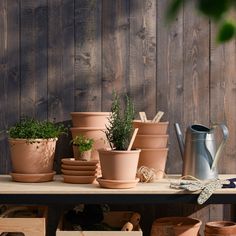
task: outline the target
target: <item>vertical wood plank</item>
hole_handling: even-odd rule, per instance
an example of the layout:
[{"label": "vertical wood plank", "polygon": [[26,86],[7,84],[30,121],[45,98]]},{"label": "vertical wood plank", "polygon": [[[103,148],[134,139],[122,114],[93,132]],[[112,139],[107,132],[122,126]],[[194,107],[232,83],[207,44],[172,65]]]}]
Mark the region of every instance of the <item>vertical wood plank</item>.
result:
[{"label": "vertical wood plank", "polygon": [[56,119],[57,122],[65,121],[70,119],[70,112],[74,110],[74,0],[61,1],[63,0],[49,0],[49,11],[48,16],[49,20],[48,37],[48,94],[49,98],[48,105],[48,118],[51,120]]},{"label": "vertical wood plank", "polygon": [[165,112],[163,119],[169,121],[169,151],[166,169],[167,173],[182,173],[182,158],[180,154],[176,136],[174,129],[174,123],[178,122],[181,125],[183,118],[184,107],[183,102],[183,66],[183,52],[184,48],[183,41],[183,8],[180,12],[174,22],[169,25],[166,24],[165,19],[165,13],[170,1],[163,1],[159,0],[157,7],[157,41],[158,45],[157,52],[157,80],[156,84],[157,90],[157,109]]},{"label": "vertical wood plank", "polygon": [[48,14],[48,9],[47,0],[42,0],[38,1],[35,1],[35,17],[34,30],[35,40],[34,44],[35,44],[34,48],[35,54],[35,69],[34,67],[35,73],[34,72],[35,79],[35,115],[38,119],[42,120],[46,120],[47,118],[47,78],[47,42],[48,30],[47,26]]},{"label": "vertical wood plank", "polygon": [[102,13],[102,110],[106,111],[110,111],[112,95],[112,91],[115,90],[119,93],[126,93],[130,91],[129,86],[129,0],[125,1],[121,0],[103,0],[102,5],[103,6]]},{"label": "vertical wood plank", "polygon": [[6,134],[7,124],[7,119],[6,115],[7,107],[7,5],[6,1],[0,1],[0,32],[1,30],[0,39],[0,112],[0,151],[1,149],[0,156],[0,173],[4,173],[6,171],[7,167],[7,163],[6,159],[7,155],[8,155],[6,146],[7,144]]},{"label": "vertical wood plank", "polygon": [[[74,110],[74,0],[51,0],[47,3],[49,4],[48,17],[48,119],[52,121],[62,122],[67,126],[70,119],[71,121],[70,112]],[[61,163],[60,159],[67,156],[71,156],[72,150],[70,143],[71,135],[66,137],[64,136],[58,140],[55,156],[55,169],[60,172]]]},{"label": "vertical wood plank", "polygon": [[101,0],[76,0],[75,3],[75,111],[101,111]]},{"label": "vertical wood plank", "polygon": [[[182,105],[184,106],[183,126],[185,127],[193,123],[201,123],[209,126],[209,72],[210,74],[209,65],[209,23],[207,19],[198,16],[195,10],[193,10],[194,6],[194,1],[190,1],[185,3],[184,8],[184,37],[183,41],[184,45],[184,100]],[[208,206],[196,212],[191,215],[192,217],[201,218],[202,221],[205,222],[209,221],[209,216],[210,210]],[[188,211],[188,209],[184,209],[184,211]]]},{"label": "vertical wood plank", "polygon": [[21,105],[21,116],[35,117],[35,103],[36,99],[35,84],[36,79],[35,76],[35,36],[34,32],[35,14],[35,1],[27,0],[23,0],[25,1],[21,1],[21,30],[20,34],[21,42],[21,54],[20,58],[21,66],[21,97],[20,101]]},{"label": "vertical wood plank", "polygon": [[130,0],[130,65],[129,69],[130,77],[130,92],[133,99],[135,107],[137,112],[141,111],[145,111],[149,119],[152,119],[156,113],[156,46],[156,0],[147,1],[145,0]]}]

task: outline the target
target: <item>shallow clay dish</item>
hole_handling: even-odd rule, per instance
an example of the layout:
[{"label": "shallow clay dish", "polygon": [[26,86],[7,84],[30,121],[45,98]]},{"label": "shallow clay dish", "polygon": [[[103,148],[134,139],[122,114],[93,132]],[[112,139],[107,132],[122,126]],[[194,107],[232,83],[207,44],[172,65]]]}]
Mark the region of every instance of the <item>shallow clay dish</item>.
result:
[{"label": "shallow clay dish", "polygon": [[99,161],[98,160],[86,161],[79,160],[75,160],[75,158],[64,158],[60,160],[63,162],[61,163],[68,165],[83,166],[93,166],[97,165]]},{"label": "shallow clay dish", "polygon": [[67,165],[63,164],[61,165],[62,169],[69,170],[85,171],[95,171],[97,168],[96,164],[95,166],[79,166]]},{"label": "shallow clay dish", "polygon": [[96,179],[100,186],[104,188],[121,189],[126,189],[135,187],[138,182],[139,182],[139,178],[137,178],[134,180],[111,180],[100,178],[98,178]]},{"label": "shallow clay dish", "polygon": [[63,169],[61,170],[63,174],[67,175],[78,176],[95,176],[97,172],[98,171],[83,171],[69,170]]},{"label": "shallow clay dish", "polygon": [[34,174],[26,174],[14,173],[10,173],[11,176],[13,181],[31,183],[41,182],[45,182],[52,181],[54,176],[56,172],[54,171],[50,173]]},{"label": "shallow clay dish", "polygon": [[93,182],[96,178],[96,176],[75,176],[67,175],[63,175],[64,181],[66,183],[81,184],[89,184],[93,183]]}]

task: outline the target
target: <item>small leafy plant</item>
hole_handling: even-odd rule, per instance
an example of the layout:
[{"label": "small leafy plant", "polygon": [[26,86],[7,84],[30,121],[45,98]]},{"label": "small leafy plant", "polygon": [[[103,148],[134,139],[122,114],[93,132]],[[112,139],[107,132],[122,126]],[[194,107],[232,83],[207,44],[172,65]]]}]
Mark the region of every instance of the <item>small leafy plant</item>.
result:
[{"label": "small leafy plant", "polygon": [[66,129],[62,124],[58,125],[53,122],[45,121],[40,121],[30,118],[23,118],[12,127],[8,131],[10,138],[31,139],[44,139],[57,138],[63,133],[65,133]]},{"label": "small leafy plant", "polygon": [[80,136],[76,136],[71,142],[73,145],[79,148],[80,153],[85,153],[83,152],[87,151],[91,150],[94,142],[94,140],[86,137],[82,135],[78,135]]},{"label": "small leafy plant", "polygon": [[134,118],[134,107],[129,97],[126,94],[126,102],[125,107],[123,111],[121,109],[120,98],[118,94],[114,92],[113,95],[113,100],[111,108],[111,115],[108,120],[109,120],[109,124],[110,125],[106,126],[106,130],[105,133],[108,140],[111,148],[117,150],[127,150],[133,131],[133,127],[132,122]]}]

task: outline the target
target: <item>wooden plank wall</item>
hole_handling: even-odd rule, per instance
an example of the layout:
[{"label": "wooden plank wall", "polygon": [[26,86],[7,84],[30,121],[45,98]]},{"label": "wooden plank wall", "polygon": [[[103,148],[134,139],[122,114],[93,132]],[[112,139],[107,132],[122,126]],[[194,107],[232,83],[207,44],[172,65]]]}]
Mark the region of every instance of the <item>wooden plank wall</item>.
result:
[{"label": "wooden plank wall", "polygon": [[[182,162],[173,126],[175,122],[179,122],[183,130],[194,121],[207,125],[211,122],[225,122],[229,127],[230,135],[224,154],[219,163],[219,169],[221,173],[235,173],[236,165],[235,157],[236,153],[236,107],[234,103],[236,99],[236,69],[235,40],[223,46],[216,45],[215,40],[216,29],[214,25],[206,19],[199,17],[193,9],[194,0],[189,3],[182,8],[178,16],[171,25],[165,25],[165,10],[170,0],[14,0],[0,0],[0,174],[9,172],[11,168],[6,130],[22,116],[29,115],[42,120],[47,119],[61,122],[70,123],[70,111],[106,111],[110,109],[112,91],[115,89],[123,94],[128,93],[135,103],[136,111],[145,111],[150,119],[159,110],[163,110],[165,114],[164,119],[170,121],[169,134],[169,152],[166,173],[181,173]],[[211,206],[200,209],[195,206],[181,206],[171,208],[177,214],[199,216],[205,221],[230,217],[230,207],[216,206]],[[59,141],[56,157],[56,170],[60,169],[60,158],[72,154],[68,138]],[[146,221],[159,216],[172,214],[164,205],[163,209],[150,207],[142,209],[150,216]]]}]

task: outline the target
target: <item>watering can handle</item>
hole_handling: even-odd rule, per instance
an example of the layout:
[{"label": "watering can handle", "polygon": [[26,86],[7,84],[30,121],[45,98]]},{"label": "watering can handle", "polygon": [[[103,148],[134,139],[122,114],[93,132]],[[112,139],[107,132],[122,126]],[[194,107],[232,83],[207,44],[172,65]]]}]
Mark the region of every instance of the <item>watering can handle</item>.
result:
[{"label": "watering can handle", "polygon": [[229,134],[228,129],[224,124],[220,124],[219,126],[221,127],[223,135],[223,139],[220,144],[218,149],[217,150],[214,160],[211,167],[212,171],[216,166],[216,164],[217,164],[221,153],[225,144]]}]

